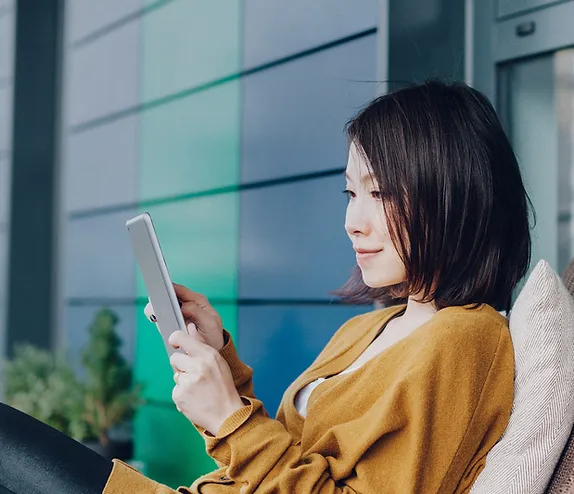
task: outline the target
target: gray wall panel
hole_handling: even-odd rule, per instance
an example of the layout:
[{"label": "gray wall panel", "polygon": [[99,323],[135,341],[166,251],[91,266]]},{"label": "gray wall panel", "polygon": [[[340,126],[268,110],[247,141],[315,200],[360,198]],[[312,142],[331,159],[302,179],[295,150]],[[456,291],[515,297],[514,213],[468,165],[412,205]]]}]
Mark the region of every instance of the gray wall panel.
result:
[{"label": "gray wall panel", "polygon": [[242,360],[254,369],[254,383],[256,396],[261,399],[271,415],[275,414],[285,390],[315,359],[330,339],[344,322],[354,316],[372,310],[371,306],[332,306],[328,307],[314,306],[292,306],[280,307],[276,306],[254,307],[239,307],[239,354]]},{"label": "gray wall panel", "polygon": [[97,30],[109,25],[124,17],[140,10],[142,5],[142,0],[68,0],[66,3],[68,31],[68,41],[72,42],[92,33]]},{"label": "gray wall panel", "polygon": [[[5,334],[5,327],[7,315],[7,279],[8,271],[7,273],[8,242],[7,225],[0,221],[0,351],[4,357],[6,335]],[[0,398],[2,394],[1,388],[2,384],[0,381]]]},{"label": "gray wall panel", "polygon": [[242,180],[248,182],[336,168],[345,166],[347,142],[344,132],[345,122],[376,95],[376,56],[376,37],[374,35],[244,78],[242,169]]},{"label": "gray wall panel", "polygon": [[[546,52],[553,51],[574,45],[574,31],[571,26],[574,18],[574,2],[570,1],[549,8],[496,23],[494,29],[493,56],[496,63],[524,57],[529,57]],[[518,36],[516,30],[518,24],[535,22],[535,30],[530,36]]]},{"label": "gray wall panel", "polygon": [[69,50],[67,58],[67,125],[74,125],[136,105],[139,100],[139,22],[131,22],[120,29],[116,30],[86,46],[75,50]]},{"label": "gray wall panel", "polygon": [[390,2],[389,15],[389,78],[392,88],[403,85],[407,82],[421,82],[428,78],[438,77],[464,80],[465,61],[464,57],[465,39],[465,2],[458,0],[402,0]]},{"label": "gray wall panel", "polygon": [[65,250],[65,278],[66,296],[75,298],[92,297],[103,297],[107,299],[117,297],[133,298],[135,294],[135,264],[129,237],[124,222],[135,215],[134,211],[123,212],[72,221],[68,221]]},{"label": "gray wall panel", "polygon": [[[9,219],[10,184],[10,161],[4,157],[0,157],[0,224],[6,224]],[[2,279],[0,276],[0,283],[2,283]]]},{"label": "gray wall panel", "polygon": [[502,17],[519,13],[538,8],[549,6],[549,5],[558,3],[565,0],[498,0],[497,5],[497,15]]},{"label": "gray wall panel", "polygon": [[340,191],[344,188],[343,174],[339,176],[242,192],[241,203],[239,285],[239,298],[324,299],[331,297],[328,293],[338,288],[347,280],[355,263],[351,244],[344,230],[344,218],[346,207],[346,199]]},{"label": "gray wall panel", "polygon": [[0,85],[0,153],[4,154],[5,152],[11,148],[12,106],[12,98],[13,88],[11,84],[4,85]]},{"label": "gray wall panel", "polygon": [[288,2],[281,0],[244,0],[244,66],[248,68],[354,34],[376,26],[380,15],[378,0],[355,0],[351,2],[347,0],[292,0]]},{"label": "gray wall panel", "polygon": [[[14,22],[15,18],[14,14],[11,12],[0,16],[0,84],[4,78],[11,78],[13,74],[14,52]],[[0,5],[0,13],[2,7]]]},{"label": "gray wall panel", "polygon": [[67,142],[66,171],[64,175],[67,212],[125,203],[134,203],[137,198],[137,181],[139,138],[138,131],[139,115],[134,115],[81,133],[69,135]]}]

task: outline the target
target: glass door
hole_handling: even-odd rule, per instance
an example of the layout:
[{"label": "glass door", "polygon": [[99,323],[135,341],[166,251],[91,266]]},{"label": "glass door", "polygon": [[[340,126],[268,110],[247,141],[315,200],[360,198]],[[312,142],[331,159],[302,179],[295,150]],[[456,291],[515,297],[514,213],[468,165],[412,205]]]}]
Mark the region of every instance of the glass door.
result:
[{"label": "glass door", "polygon": [[574,256],[573,186],[574,146],[574,49],[566,49],[540,56],[509,62],[498,66],[498,109],[520,163],[527,190],[534,206],[536,221],[533,231],[532,267],[541,259],[547,260],[560,275]]}]

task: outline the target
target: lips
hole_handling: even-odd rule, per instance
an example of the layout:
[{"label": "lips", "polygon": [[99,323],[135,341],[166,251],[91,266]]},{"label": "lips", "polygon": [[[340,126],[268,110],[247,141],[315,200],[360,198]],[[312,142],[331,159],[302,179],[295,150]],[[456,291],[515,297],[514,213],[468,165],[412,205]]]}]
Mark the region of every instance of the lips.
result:
[{"label": "lips", "polygon": [[374,254],[378,253],[382,251],[382,249],[364,249],[354,248],[354,249],[358,255],[363,255]]}]

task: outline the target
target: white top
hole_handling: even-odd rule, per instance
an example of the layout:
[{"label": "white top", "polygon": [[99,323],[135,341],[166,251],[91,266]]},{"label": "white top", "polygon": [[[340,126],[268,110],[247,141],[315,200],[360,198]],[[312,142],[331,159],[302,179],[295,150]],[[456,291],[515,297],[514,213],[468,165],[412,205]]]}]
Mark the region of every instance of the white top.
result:
[{"label": "white top", "polygon": [[[295,406],[297,410],[301,416],[306,417],[307,413],[307,406],[309,398],[313,391],[322,383],[329,378],[318,378],[318,379],[310,383],[305,386],[296,394],[294,402]],[[349,368],[341,372],[339,375],[346,374],[352,372],[358,368]]]}]

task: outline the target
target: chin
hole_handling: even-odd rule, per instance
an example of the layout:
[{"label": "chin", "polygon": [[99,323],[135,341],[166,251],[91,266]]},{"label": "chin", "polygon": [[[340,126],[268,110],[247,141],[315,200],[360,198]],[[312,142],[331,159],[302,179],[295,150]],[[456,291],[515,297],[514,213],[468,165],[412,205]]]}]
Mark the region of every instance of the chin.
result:
[{"label": "chin", "polygon": [[373,272],[370,270],[362,270],[362,274],[363,282],[369,287],[374,289],[377,288],[383,288],[392,286],[397,285],[407,280],[404,275],[389,276],[388,274],[384,275],[381,275],[381,272]]}]

